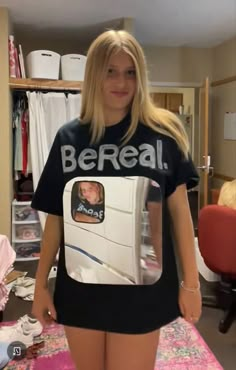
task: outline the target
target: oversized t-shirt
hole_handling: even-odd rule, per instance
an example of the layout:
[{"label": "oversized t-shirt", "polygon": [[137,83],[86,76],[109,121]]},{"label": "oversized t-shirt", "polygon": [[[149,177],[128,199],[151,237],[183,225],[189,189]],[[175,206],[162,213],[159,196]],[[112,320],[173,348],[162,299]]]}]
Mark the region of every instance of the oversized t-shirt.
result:
[{"label": "oversized t-shirt", "polygon": [[186,160],[174,139],[154,131],[140,122],[130,141],[123,145],[122,140],[130,124],[130,114],[113,126],[106,127],[104,135],[99,143],[90,145],[90,124],[81,124],[77,119],[65,124],[58,132],[56,136],[32,202],[32,207],[47,213],[63,217],[64,235],[60,249],[54,299],[58,322],[65,325],[124,333],[145,333],[161,327],[179,316],[178,295],[179,285],[171,231],[171,224],[166,201],[179,185],[185,183],[188,189],[198,184],[198,176],[190,157]]}]

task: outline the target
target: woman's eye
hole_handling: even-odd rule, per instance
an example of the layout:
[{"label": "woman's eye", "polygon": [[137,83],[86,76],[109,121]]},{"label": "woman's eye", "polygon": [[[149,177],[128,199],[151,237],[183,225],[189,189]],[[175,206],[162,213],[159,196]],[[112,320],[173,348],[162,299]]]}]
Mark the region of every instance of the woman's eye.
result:
[{"label": "woman's eye", "polygon": [[135,76],[136,74],[135,70],[128,70],[127,72],[128,76]]},{"label": "woman's eye", "polygon": [[110,68],[108,70],[108,74],[110,75],[114,74],[115,70],[114,72],[114,69]]}]

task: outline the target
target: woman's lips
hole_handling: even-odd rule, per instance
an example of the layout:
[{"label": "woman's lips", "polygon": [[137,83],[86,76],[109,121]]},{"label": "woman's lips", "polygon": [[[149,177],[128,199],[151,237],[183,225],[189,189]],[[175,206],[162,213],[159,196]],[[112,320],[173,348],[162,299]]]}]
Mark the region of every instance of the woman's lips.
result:
[{"label": "woman's lips", "polygon": [[128,92],[123,92],[113,91],[111,92],[114,96],[119,97],[123,97],[128,95]]}]

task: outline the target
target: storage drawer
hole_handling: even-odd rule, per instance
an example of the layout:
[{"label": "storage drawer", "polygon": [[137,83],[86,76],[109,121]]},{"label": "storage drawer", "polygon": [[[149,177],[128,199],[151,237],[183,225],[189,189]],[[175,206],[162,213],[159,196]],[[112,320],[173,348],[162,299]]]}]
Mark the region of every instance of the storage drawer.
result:
[{"label": "storage drawer", "polygon": [[41,227],[39,221],[38,223],[30,224],[32,223],[26,224],[15,224],[14,227],[14,234],[13,232],[14,241],[13,239],[14,242],[35,241],[41,238]]},{"label": "storage drawer", "polygon": [[38,221],[39,219],[37,211],[31,208],[30,205],[20,205],[16,204],[18,205],[14,205],[13,210],[13,221],[21,222],[32,221]]},{"label": "storage drawer", "polygon": [[35,259],[39,258],[40,252],[40,242],[33,242],[35,243],[29,242],[31,243],[14,243],[14,245],[13,246],[16,252],[16,259],[19,260],[21,259],[26,260],[30,258],[31,259]]}]

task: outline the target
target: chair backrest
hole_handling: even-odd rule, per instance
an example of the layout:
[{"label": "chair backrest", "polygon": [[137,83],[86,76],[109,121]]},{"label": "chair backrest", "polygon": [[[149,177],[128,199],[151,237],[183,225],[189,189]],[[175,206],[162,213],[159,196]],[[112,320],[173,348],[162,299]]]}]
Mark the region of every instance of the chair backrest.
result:
[{"label": "chair backrest", "polygon": [[207,267],[217,274],[227,274],[235,276],[236,272],[236,211],[227,207],[215,205],[208,205],[200,210],[198,224],[198,235],[200,252]]}]

